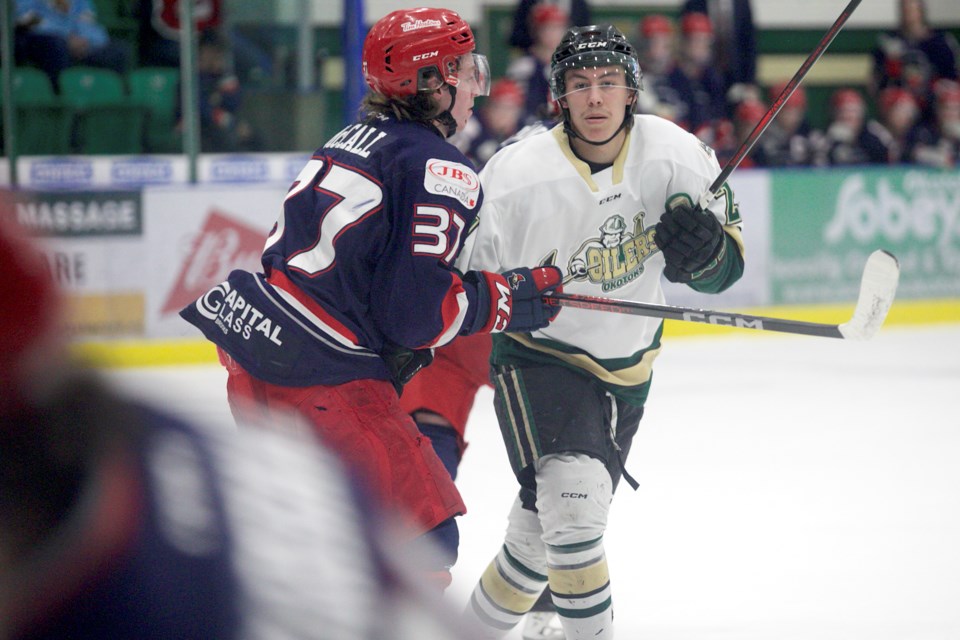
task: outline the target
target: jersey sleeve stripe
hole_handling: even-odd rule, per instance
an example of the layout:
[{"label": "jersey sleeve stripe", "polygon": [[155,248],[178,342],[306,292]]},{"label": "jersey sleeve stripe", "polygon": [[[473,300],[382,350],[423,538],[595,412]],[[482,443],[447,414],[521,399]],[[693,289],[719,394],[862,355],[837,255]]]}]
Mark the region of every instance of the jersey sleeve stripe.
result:
[{"label": "jersey sleeve stripe", "polygon": [[457,336],[465,318],[469,304],[468,299],[461,280],[456,275],[452,275],[454,281],[441,304],[441,316],[443,324],[443,328],[439,336],[431,343],[425,346],[432,347],[440,346],[451,341]]}]

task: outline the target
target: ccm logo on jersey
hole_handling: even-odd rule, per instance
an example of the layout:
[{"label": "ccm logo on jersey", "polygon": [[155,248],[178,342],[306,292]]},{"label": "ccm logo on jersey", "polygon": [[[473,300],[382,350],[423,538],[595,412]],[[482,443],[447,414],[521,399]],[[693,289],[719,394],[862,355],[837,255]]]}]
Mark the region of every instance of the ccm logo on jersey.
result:
[{"label": "ccm logo on jersey", "polygon": [[454,198],[469,209],[475,209],[480,188],[480,182],[476,173],[468,166],[451,161],[438,159],[429,159],[426,164],[424,179],[424,188],[430,193]]},{"label": "ccm logo on jersey", "polygon": [[281,329],[279,325],[274,326],[271,320],[255,307],[247,302],[237,291],[233,290],[228,282],[222,282],[197,300],[196,305],[198,312],[204,317],[214,322],[226,336],[232,332],[241,334],[244,339],[249,339],[255,331],[277,345],[283,345],[280,337]]}]

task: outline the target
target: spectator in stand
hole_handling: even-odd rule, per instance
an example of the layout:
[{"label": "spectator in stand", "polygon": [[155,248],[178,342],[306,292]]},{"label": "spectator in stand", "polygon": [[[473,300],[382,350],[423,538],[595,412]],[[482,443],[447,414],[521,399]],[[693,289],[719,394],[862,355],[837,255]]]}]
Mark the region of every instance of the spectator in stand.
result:
[{"label": "spectator in stand", "polygon": [[755,84],[758,50],[750,0],[686,0],[682,9],[682,15],[693,13],[706,14],[711,20],[715,31],[714,58],[724,80],[726,91],[738,84]]},{"label": "spectator in stand", "polygon": [[669,103],[660,97],[669,91],[667,84],[667,79],[675,64],[677,45],[675,23],[664,14],[647,14],[638,25],[638,38],[637,49],[643,76],[643,91],[639,93],[638,112],[652,114],[674,121],[675,117],[674,110]]},{"label": "spectator in stand", "polygon": [[837,89],[831,97],[832,119],[827,131],[818,164],[835,166],[840,165],[886,164],[890,162],[890,136],[876,120],[867,120],[866,106],[864,98],[857,90],[850,88]]},{"label": "spectator in stand", "polygon": [[[808,102],[805,90],[802,86],[797,86],[790,98],[785,102],[777,116],[759,139],[751,154],[756,164],[763,167],[802,167],[814,164],[818,147],[822,142],[822,134],[812,129],[807,119]],[[774,85],[769,89],[768,97],[771,104],[777,99],[787,85],[786,81]]]},{"label": "spectator in stand", "polygon": [[229,69],[227,45],[218,32],[212,30],[202,33],[197,52],[199,115],[201,139],[201,149],[205,152],[261,151],[263,145],[259,137],[249,123],[240,114],[243,96],[239,81]]},{"label": "spectator in stand", "polygon": [[482,168],[503,142],[515,134],[519,130],[524,112],[525,96],[519,84],[508,78],[501,78],[492,84],[489,96],[469,120],[465,128],[450,139],[474,164],[478,171]]},{"label": "spectator in stand", "polygon": [[[748,97],[735,107],[732,125],[734,130],[728,138],[728,143],[721,148],[715,149],[718,161],[722,167],[732,158],[741,144],[753,130],[767,110],[767,106],[759,100],[753,97]],[[754,149],[740,161],[739,168],[749,168],[758,166],[755,156],[756,146]]]},{"label": "spectator in stand", "polygon": [[914,96],[908,91],[899,87],[887,87],[880,92],[878,110],[882,125],[890,135],[889,141],[891,146],[889,148],[890,163],[895,164],[910,162],[910,154],[915,143],[916,129],[919,113],[918,105]]},{"label": "spectator in stand", "polygon": [[[137,4],[139,59],[141,64],[147,66],[167,66],[178,67],[180,63],[180,23],[178,9],[178,0],[139,0]],[[197,32],[201,34],[220,29],[222,24],[222,15],[221,0],[199,0],[194,3],[194,19]]]},{"label": "spectator in stand", "polygon": [[[136,12],[138,23],[139,64],[146,66],[167,66],[178,67],[180,63],[180,35],[179,0],[137,0]],[[272,60],[256,44],[241,35],[237,30],[228,27],[222,0],[194,0],[194,20],[198,34],[216,31],[227,44],[228,65],[245,81],[258,81],[272,74]]]},{"label": "spectator in stand", "polygon": [[925,0],[899,0],[899,26],[897,30],[881,35],[877,46],[873,53],[874,60],[872,93],[876,96],[884,87],[895,86],[903,88],[913,93],[921,110],[921,119],[929,121],[932,117],[933,84],[940,79],[958,80],[960,76],[960,46],[954,36],[948,32],[931,29],[927,20]]},{"label": "spectator in stand", "polygon": [[570,22],[575,25],[581,25],[592,24],[591,12],[588,0],[519,0],[513,15],[512,28],[508,43],[512,47],[525,51],[534,43],[530,19],[532,10],[540,4],[552,4],[557,6],[570,17]]},{"label": "spectator in stand", "polygon": [[668,76],[667,85],[671,90],[670,95],[663,96],[675,109],[677,124],[696,135],[708,145],[723,146],[718,134],[723,130],[723,122],[726,118],[725,82],[713,65],[713,27],[709,17],[702,13],[687,13],[681,20],[681,31],[680,50],[677,63]]},{"label": "spectator in stand", "polygon": [[569,24],[569,14],[555,4],[543,3],[534,6],[530,12],[530,30],[532,42],[521,57],[514,59],[507,67],[506,76],[516,82],[521,88],[525,96],[523,120],[529,122],[542,119],[548,116],[550,98],[549,71],[552,54],[560,42]]},{"label": "spectator in stand", "polygon": [[46,72],[55,88],[59,89],[58,79],[61,72],[68,67],[79,65],[107,68],[123,75],[127,70],[131,52],[125,43],[111,40],[105,28],[99,23],[94,9],[89,0],[16,0],[15,64],[32,64]]},{"label": "spectator in stand", "polygon": [[922,124],[917,128],[915,143],[911,154],[914,162],[928,166],[939,168],[954,168],[960,165],[960,83],[942,79],[934,87],[934,124]]}]

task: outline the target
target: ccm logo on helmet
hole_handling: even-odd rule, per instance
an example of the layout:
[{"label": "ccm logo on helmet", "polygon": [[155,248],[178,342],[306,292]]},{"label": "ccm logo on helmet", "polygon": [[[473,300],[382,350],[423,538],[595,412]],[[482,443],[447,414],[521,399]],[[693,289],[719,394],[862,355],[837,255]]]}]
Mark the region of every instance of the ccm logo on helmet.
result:
[{"label": "ccm logo on helmet", "polygon": [[413,56],[412,61],[420,61],[429,59],[437,57],[439,52],[435,50],[430,52]]},{"label": "ccm logo on helmet", "polygon": [[585,49],[600,48],[605,47],[607,43],[605,42],[586,42],[576,45],[576,50]]}]

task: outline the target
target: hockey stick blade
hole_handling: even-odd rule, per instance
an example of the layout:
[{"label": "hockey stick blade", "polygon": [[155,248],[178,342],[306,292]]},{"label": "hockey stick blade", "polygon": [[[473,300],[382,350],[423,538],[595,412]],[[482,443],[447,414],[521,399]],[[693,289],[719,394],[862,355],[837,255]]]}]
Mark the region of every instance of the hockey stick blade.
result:
[{"label": "hockey stick blade", "polygon": [[898,261],[894,255],[884,250],[879,250],[872,253],[869,257],[862,276],[858,299],[852,318],[838,327],[839,331],[845,339],[864,340],[872,338],[882,325],[893,302],[898,284],[900,271]]},{"label": "hockey stick blade", "polygon": [[561,306],[716,325],[721,326],[843,339],[864,340],[871,338],[880,328],[893,301],[899,277],[899,267],[896,258],[886,251],[878,250],[869,257],[862,277],[859,297],[851,320],[840,325],[818,323],[751,315],[654,304],[566,293],[557,293],[543,296],[548,300],[554,301]]}]

